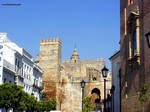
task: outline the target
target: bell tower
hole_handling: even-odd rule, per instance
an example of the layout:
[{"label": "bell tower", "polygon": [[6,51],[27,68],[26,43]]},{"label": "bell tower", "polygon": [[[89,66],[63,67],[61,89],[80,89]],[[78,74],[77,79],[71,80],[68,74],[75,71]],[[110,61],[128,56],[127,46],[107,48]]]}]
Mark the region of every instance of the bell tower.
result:
[{"label": "bell tower", "polygon": [[75,47],[72,55],[70,58],[70,60],[73,62],[75,62],[81,59],[80,58],[79,56],[76,48]]}]

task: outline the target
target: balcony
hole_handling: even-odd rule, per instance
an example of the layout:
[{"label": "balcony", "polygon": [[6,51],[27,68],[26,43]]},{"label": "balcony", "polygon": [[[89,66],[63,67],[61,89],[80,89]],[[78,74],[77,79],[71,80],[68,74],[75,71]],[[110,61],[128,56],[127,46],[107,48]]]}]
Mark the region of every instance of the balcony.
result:
[{"label": "balcony", "polygon": [[23,81],[24,79],[24,77],[22,73],[22,69],[19,67],[15,66],[15,70],[16,74],[15,75],[19,77],[19,79]]},{"label": "balcony", "polygon": [[38,88],[40,90],[42,90],[44,88],[44,84],[41,82],[40,82],[36,79],[34,79],[33,87]]},{"label": "balcony", "polygon": [[14,71],[14,66],[10,63],[4,59],[3,65],[5,68],[11,70],[9,71]]},{"label": "balcony", "polygon": [[33,87],[34,85],[34,87],[38,87],[38,80],[34,79]]}]

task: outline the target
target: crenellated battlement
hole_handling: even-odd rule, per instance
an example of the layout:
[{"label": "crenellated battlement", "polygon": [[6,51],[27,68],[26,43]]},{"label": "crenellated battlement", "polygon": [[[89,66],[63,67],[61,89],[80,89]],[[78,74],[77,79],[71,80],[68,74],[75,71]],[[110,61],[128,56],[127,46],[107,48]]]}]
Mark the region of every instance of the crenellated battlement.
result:
[{"label": "crenellated battlement", "polygon": [[46,39],[42,39],[41,38],[40,43],[44,43],[55,42],[59,42],[61,44],[62,43],[61,39],[57,38],[48,38]]}]

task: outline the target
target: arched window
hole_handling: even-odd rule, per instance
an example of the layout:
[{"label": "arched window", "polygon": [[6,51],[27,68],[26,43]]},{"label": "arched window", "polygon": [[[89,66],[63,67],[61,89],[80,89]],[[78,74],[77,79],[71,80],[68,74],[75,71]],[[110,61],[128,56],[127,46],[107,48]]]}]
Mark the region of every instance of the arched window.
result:
[{"label": "arched window", "polygon": [[139,26],[139,13],[137,9],[137,12],[131,12],[128,19],[127,24],[127,29],[128,33],[127,31],[128,42],[128,46],[129,52],[128,51],[129,55],[128,60],[130,65],[132,65],[134,63],[135,65],[137,61],[139,65],[140,63],[140,47],[139,49],[140,44],[139,31],[140,31]]}]

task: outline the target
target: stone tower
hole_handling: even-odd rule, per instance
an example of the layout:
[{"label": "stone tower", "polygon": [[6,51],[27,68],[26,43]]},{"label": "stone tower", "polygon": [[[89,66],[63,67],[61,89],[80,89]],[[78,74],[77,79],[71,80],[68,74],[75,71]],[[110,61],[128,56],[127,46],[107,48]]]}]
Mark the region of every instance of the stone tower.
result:
[{"label": "stone tower", "polygon": [[42,39],[40,42],[40,52],[36,59],[37,64],[41,67],[44,72],[43,75],[44,88],[43,92],[47,93],[46,94],[46,99],[53,99],[57,101],[57,90],[59,79],[60,72],[59,71],[61,58],[62,44],[61,40],[57,38],[52,38],[54,39]]}]

